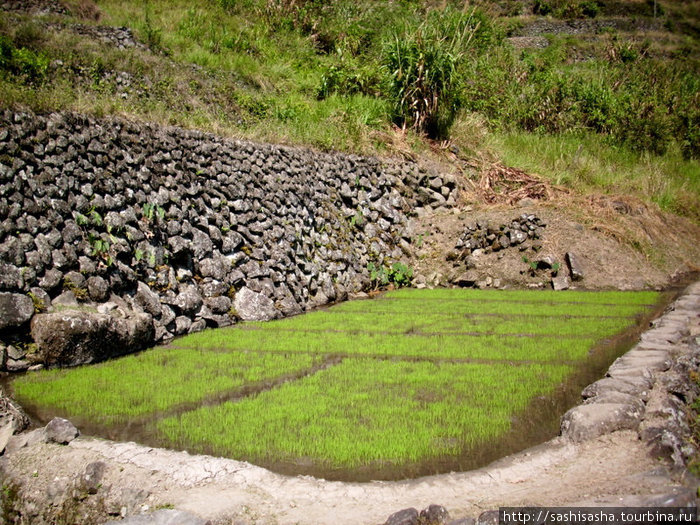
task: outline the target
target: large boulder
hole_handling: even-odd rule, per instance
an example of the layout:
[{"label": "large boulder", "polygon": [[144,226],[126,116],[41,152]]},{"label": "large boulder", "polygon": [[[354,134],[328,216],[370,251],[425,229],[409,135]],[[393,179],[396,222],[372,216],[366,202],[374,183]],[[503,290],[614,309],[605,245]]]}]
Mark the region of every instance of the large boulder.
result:
[{"label": "large boulder", "polygon": [[77,310],[70,310],[58,313],[38,314],[32,319],[31,334],[38,347],[40,356],[46,366],[73,366],[100,361],[139,350],[151,344],[154,340],[154,329],[151,315],[144,313],[136,313],[126,318],[118,318],[106,313],[95,313]]},{"label": "large boulder", "polygon": [[243,287],[236,293],[233,304],[237,314],[242,320],[251,321],[264,321],[276,318],[279,314],[275,308],[272,300],[264,294],[255,292],[247,287]]},{"label": "large boulder", "polygon": [[561,428],[561,434],[575,442],[580,442],[592,439],[619,430],[636,430],[639,426],[643,412],[639,407],[631,404],[609,403],[594,403],[581,405],[571,409],[562,417]]},{"label": "large boulder", "polygon": [[13,327],[20,326],[31,319],[34,314],[34,305],[32,300],[27,295],[14,293],[0,292],[0,330],[9,327]]}]

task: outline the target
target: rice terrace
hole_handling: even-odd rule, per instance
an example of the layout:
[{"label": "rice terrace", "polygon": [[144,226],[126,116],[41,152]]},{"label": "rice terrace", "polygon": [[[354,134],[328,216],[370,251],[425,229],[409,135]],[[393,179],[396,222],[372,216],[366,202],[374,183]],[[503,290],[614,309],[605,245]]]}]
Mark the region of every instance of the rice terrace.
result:
[{"label": "rice terrace", "polygon": [[700,0],[4,0],[0,0],[0,525],[177,523],[191,525],[493,525],[502,507],[698,507],[700,478]]},{"label": "rice terrace", "polygon": [[487,291],[450,289],[416,290],[403,289],[389,292],[374,300],[351,301],[282,320],[200,332],[174,340],[170,345],[89,367],[43,371],[17,378],[12,384],[19,402],[38,413],[60,414],[108,438],[142,438],[148,443],[245,460],[291,474],[310,473],[331,479],[390,479],[472,468],[557,434],[559,418],[581,389],[624,349],[623,335],[657,312],[659,292],[601,292]]}]

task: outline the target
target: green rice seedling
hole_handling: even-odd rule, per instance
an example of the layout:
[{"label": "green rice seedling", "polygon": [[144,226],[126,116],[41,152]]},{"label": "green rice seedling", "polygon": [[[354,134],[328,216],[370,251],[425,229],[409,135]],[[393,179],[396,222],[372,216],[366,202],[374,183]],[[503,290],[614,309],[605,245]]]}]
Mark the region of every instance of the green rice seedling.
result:
[{"label": "green rice seedling", "polygon": [[92,366],[28,374],[13,381],[14,390],[21,401],[102,424],[146,426],[165,443],[191,450],[239,457],[271,466],[303,462],[324,469],[400,468],[454,458],[489,443],[499,443],[527,407],[579,377],[597,343],[630,327],[660,296],[654,293],[560,293],[447,290],[415,291],[402,289],[374,300],[345,303],[297,317],[265,323],[248,323],[223,329],[209,330],[179,338],[170,346]]},{"label": "green rice seedling", "polygon": [[590,317],[573,318],[568,316],[534,317],[526,314],[515,316],[492,314],[485,315],[453,314],[435,314],[429,313],[419,316],[411,314],[377,315],[373,312],[358,312],[336,313],[331,311],[320,310],[302,316],[298,316],[271,323],[257,323],[246,326],[264,331],[305,331],[309,332],[326,331],[335,331],[360,333],[419,334],[454,333],[518,335],[569,336],[588,336],[602,337],[614,334],[634,324],[635,320],[631,317],[602,318]]},{"label": "green rice seedling", "polygon": [[564,291],[542,290],[488,290],[466,289],[435,289],[429,290],[401,289],[388,292],[381,298],[388,299],[409,299],[413,298],[423,300],[437,299],[442,300],[449,299],[470,300],[539,303],[545,302],[554,304],[569,303],[576,303],[615,305],[655,305],[658,301],[661,293],[653,291],[638,291],[632,292],[610,291],[582,291],[568,290]]},{"label": "green rice seedling", "polygon": [[170,445],[258,462],[296,461],[303,459],[331,468],[350,468],[369,465],[396,465],[455,455],[499,437],[509,430],[513,416],[526,407],[533,397],[549,392],[573,370],[571,366],[531,364],[516,367],[506,363],[493,365],[386,361],[370,359],[347,359],[341,364],[300,380],[237,402],[228,402],[215,407],[206,407],[160,421],[156,427]]},{"label": "green rice seedling", "polygon": [[[505,315],[520,315],[525,314],[533,316],[571,316],[604,317],[619,316],[628,317],[638,315],[648,309],[641,305],[617,305],[611,304],[530,302],[483,299],[414,299],[410,298],[402,299],[385,298],[372,301],[355,301],[342,304],[330,311],[337,312],[362,312],[370,311],[376,314],[388,313],[392,314],[401,313],[410,313],[417,316],[421,315],[427,310],[434,314],[445,313],[452,315],[457,313],[466,314],[472,314],[495,313]],[[369,303],[377,302],[370,307]]]},{"label": "green rice seedling", "polygon": [[225,353],[186,349],[159,348],[95,365],[72,369],[46,370],[20,377],[13,382],[14,391],[20,402],[52,409],[62,414],[92,419],[96,423],[111,424],[170,410],[183,404],[199,403],[216,396],[230,396],[243,388],[308,370],[322,360],[322,356],[303,354],[286,355],[274,353],[235,352]]},{"label": "green rice seedling", "polygon": [[532,337],[489,335],[478,336],[441,334],[428,335],[336,332],[287,332],[283,338],[275,331],[244,330],[232,328],[191,334],[177,341],[178,347],[217,349],[221,351],[244,350],[260,352],[303,353],[320,353],[342,355],[392,356],[431,359],[526,360],[542,361],[557,360],[570,361],[584,358],[597,339],[590,337],[562,337],[546,342]]}]

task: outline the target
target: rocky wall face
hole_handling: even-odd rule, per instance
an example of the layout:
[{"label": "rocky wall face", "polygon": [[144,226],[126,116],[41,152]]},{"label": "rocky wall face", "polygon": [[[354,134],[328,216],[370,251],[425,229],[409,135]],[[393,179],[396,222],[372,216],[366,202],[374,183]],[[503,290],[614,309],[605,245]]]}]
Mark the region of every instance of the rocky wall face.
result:
[{"label": "rocky wall face", "polygon": [[94,344],[84,333],[89,325],[99,326],[97,344],[106,340],[123,349],[123,341],[133,341],[138,347],[211,326],[225,326],[239,319],[272,319],[340,299],[369,286],[368,263],[383,264],[400,258],[409,249],[408,216],[420,207],[450,206],[455,200],[455,182],[411,164],[224,139],[203,133],[116,120],[97,120],[74,114],[37,115],[5,111],[0,117],[0,340],[4,342],[2,365],[12,371],[34,364],[78,364],[109,357],[112,351],[88,352],[49,347],[52,331],[84,326],[63,340],[81,340],[81,350]]}]

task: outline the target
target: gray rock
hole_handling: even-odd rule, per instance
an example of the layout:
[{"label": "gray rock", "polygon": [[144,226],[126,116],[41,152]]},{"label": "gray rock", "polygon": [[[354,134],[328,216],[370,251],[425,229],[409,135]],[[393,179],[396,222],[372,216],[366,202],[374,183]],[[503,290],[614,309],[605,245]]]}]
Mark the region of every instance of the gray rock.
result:
[{"label": "gray rock", "polygon": [[0,330],[10,327],[17,327],[22,325],[31,319],[34,314],[34,305],[32,300],[27,295],[7,292],[0,292]]},{"label": "gray rock", "polygon": [[189,317],[183,316],[178,316],[175,320],[175,335],[182,335],[188,333],[192,325],[192,321]]},{"label": "gray rock", "polygon": [[587,386],[582,392],[582,398],[587,398],[597,396],[609,392],[619,392],[638,397],[644,401],[647,401],[649,396],[649,390],[651,386],[649,380],[642,377],[634,377],[618,378],[606,377],[595,382]]},{"label": "gray rock", "polygon": [[595,438],[611,432],[628,429],[636,430],[639,426],[643,412],[633,405],[610,403],[594,403],[581,405],[571,409],[562,417],[561,428],[561,434],[575,442],[579,442]]},{"label": "gray rock", "polygon": [[481,513],[477,520],[477,525],[499,525],[499,510],[489,510]]},{"label": "gray rock", "polygon": [[195,228],[191,231],[193,236],[192,243],[192,248],[195,260],[201,260],[211,255],[213,248],[213,244],[210,237],[202,231]]},{"label": "gray rock", "polygon": [[80,477],[79,482],[80,488],[89,494],[96,494],[101,487],[102,481],[107,467],[106,463],[99,461],[88,464],[84,472]]},{"label": "gray rock", "polygon": [[461,287],[471,287],[475,285],[479,281],[480,277],[476,271],[472,270],[467,270],[467,271],[457,276],[454,280],[455,284]]},{"label": "gray rock", "polygon": [[555,291],[560,291],[569,289],[570,285],[569,280],[567,276],[560,273],[556,276],[551,279],[552,287]]},{"label": "gray rock", "polygon": [[226,296],[218,296],[216,297],[209,297],[204,300],[205,305],[210,309],[213,314],[223,314],[228,313],[232,305],[232,301]]},{"label": "gray rock", "polygon": [[556,261],[555,261],[554,257],[550,256],[545,256],[535,261],[537,268],[543,270],[552,269]]},{"label": "gray rock", "polygon": [[277,302],[277,305],[281,312],[284,316],[288,316],[300,314],[303,310],[293,296],[291,294],[286,296]]},{"label": "gray rock", "polygon": [[211,525],[211,522],[200,517],[181,510],[173,509],[160,509],[148,514],[142,514],[130,516],[122,520],[107,521],[104,525]]},{"label": "gray rock", "polygon": [[199,272],[202,277],[211,277],[219,281],[224,280],[228,272],[232,267],[231,263],[228,258],[222,257],[210,258],[200,261],[199,266]]},{"label": "gray rock", "polygon": [[84,276],[80,272],[74,271],[70,271],[65,274],[64,279],[64,283],[71,288],[85,289],[86,285],[86,280]]},{"label": "gray rock", "polygon": [[180,293],[176,297],[173,305],[180,309],[181,312],[186,315],[195,313],[203,305],[203,300],[198,291],[196,286],[183,286]]},{"label": "gray rock", "polygon": [[76,427],[69,421],[67,419],[56,417],[49,422],[44,429],[44,434],[47,441],[60,444],[67,444],[80,435],[80,433]]},{"label": "gray rock", "polygon": [[420,512],[420,521],[421,525],[446,525],[450,519],[450,515],[446,508],[440,505],[432,504],[430,506]]},{"label": "gray rock", "polygon": [[617,404],[622,404],[630,406],[641,412],[645,409],[644,401],[634,396],[620,392],[614,391],[608,391],[596,396],[588,398],[583,402],[586,404],[598,403]]},{"label": "gray rock", "polygon": [[90,299],[97,302],[101,302],[105,300],[109,295],[109,285],[106,280],[99,276],[92,276],[87,279],[87,288]]},{"label": "gray rock", "polygon": [[31,334],[39,349],[39,354],[45,365],[72,366],[101,361],[111,357],[122,355],[142,349],[154,341],[154,329],[151,315],[145,313],[135,314],[123,319],[107,314],[68,310],[58,313],[39,314],[34,317],[31,324]]},{"label": "gray rock", "polygon": [[0,289],[5,290],[21,290],[24,285],[24,280],[19,269],[15,266],[10,264],[0,264]]},{"label": "gray rock", "polygon": [[237,291],[233,302],[233,306],[238,316],[243,320],[256,321],[264,321],[273,319],[278,317],[278,312],[275,308],[272,300],[263,294],[255,292],[247,287],[244,287]]},{"label": "gray rock", "polygon": [[577,256],[571,252],[567,252],[565,255],[565,260],[568,267],[571,278],[574,281],[579,281],[583,279],[584,275],[583,269]]},{"label": "gray rock", "polygon": [[420,517],[418,511],[414,508],[407,508],[394,513],[388,517],[384,525],[418,525],[420,522]]},{"label": "gray rock", "polygon": [[151,290],[149,286],[140,281],[137,284],[137,289],[134,298],[134,302],[140,306],[146,312],[156,317],[160,316],[162,312],[160,300],[157,294]]},{"label": "gray rock", "polygon": [[39,281],[39,286],[46,291],[50,292],[54,290],[61,284],[63,279],[63,275],[61,271],[56,269],[50,269],[45,272],[43,277]]}]

